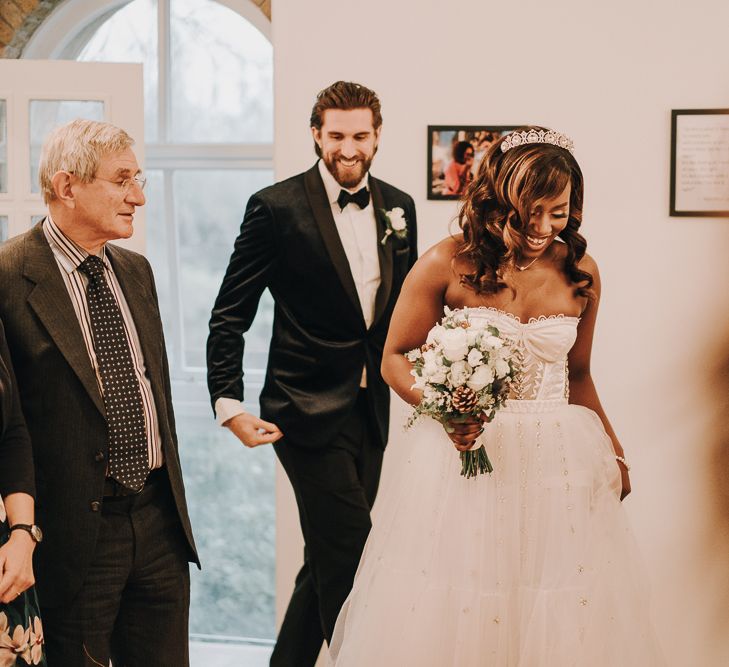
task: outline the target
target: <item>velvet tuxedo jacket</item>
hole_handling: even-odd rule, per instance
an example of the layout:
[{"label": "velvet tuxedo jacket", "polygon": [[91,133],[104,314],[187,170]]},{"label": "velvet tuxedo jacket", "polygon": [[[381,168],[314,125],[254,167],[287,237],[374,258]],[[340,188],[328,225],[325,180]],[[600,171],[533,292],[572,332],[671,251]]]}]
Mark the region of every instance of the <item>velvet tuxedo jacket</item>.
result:
[{"label": "velvet tuxedo jacket", "polygon": [[[373,324],[367,328],[350,269],[318,168],[315,164],[310,170],[262,190],[250,198],[230,262],[212,312],[207,350],[209,388],[213,404],[220,396],[244,400],[242,358],[244,347],[243,334],[250,328],[263,290],[268,287],[275,301],[273,329],[265,380],[260,399],[261,417],[278,424],[288,445],[315,448],[326,446],[341,429],[356,400],[363,370],[366,366],[370,412],[381,447],[386,446],[389,421],[389,388],[381,377],[382,352],[395,302],[405,277],[417,258],[417,228],[414,202],[409,195],[370,175],[369,184],[376,217],[381,284],[377,293]],[[382,245],[386,229],[383,212],[398,207],[404,209],[408,236],[402,240],[392,233]]]},{"label": "velvet tuxedo jacket", "polygon": [[[67,604],[82,585],[94,552],[100,524],[100,512],[108,455],[108,432],[104,405],[73,306],[58,266],[43,232],[42,221],[29,231],[8,241],[0,249],[0,312],[17,377],[22,406],[31,437],[36,479],[36,521],[44,531],[44,540],[35,551],[35,573],[41,606],[53,607]],[[155,402],[167,471],[192,561],[198,562],[187,510],[178,452],[167,359],[153,276],[148,260],[137,253],[108,244],[107,252],[131,312],[137,330]]]}]

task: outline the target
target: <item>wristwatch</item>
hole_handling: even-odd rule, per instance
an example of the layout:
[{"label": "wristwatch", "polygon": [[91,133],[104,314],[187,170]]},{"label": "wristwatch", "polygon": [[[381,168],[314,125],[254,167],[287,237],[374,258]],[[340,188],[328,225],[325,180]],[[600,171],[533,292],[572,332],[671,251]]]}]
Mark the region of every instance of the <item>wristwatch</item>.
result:
[{"label": "wristwatch", "polygon": [[15,524],[9,528],[10,532],[17,530],[23,530],[29,533],[34,542],[39,543],[43,541],[43,535],[42,531],[38,525],[19,524]]}]

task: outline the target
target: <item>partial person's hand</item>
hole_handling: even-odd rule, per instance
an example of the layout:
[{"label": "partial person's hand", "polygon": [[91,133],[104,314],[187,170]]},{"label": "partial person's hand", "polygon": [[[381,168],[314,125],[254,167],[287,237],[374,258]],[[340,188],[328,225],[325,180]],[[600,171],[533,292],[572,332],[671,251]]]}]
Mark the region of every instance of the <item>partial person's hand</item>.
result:
[{"label": "partial person's hand", "polygon": [[281,438],[283,434],[275,424],[266,421],[247,413],[243,413],[233,417],[222,424],[230,429],[237,438],[247,447],[254,447],[265,444],[270,444],[275,442]]},{"label": "partial person's hand", "polygon": [[474,417],[466,419],[446,422],[444,425],[447,434],[454,444],[455,448],[460,452],[469,450],[474,444],[476,439],[483,431],[484,418],[480,417]]},{"label": "partial person's hand", "polygon": [[35,582],[32,565],[32,555],[35,547],[35,543],[31,536],[24,531],[16,530],[11,535],[7,543],[0,548],[0,603],[10,603],[24,591],[32,586]]},{"label": "partial person's hand", "polygon": [[620,500],[622,501],[626,496],[630,494],[631,490],[631,484],[630,480],[629,473],[626,467],[622,462],[618,461],[617,463],[620,469],[621,475],[621,491]]}]

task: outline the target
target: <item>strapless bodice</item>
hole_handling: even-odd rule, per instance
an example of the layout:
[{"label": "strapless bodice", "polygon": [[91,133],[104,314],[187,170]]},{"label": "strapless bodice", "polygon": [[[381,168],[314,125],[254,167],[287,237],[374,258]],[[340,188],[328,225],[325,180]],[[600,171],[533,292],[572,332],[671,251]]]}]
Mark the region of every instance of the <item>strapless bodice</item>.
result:
[{"label": "strapless bodice", "polygon": [[567,399],[569,391],[567,354],[574,344],[577,336],[578,317],[563,315],[544,316],[524,322],[514,315],[498,309],[483,306],[476,308],[467,308],[468,317],[472,322],[484,321],[498,329],[502,336],[512,341],[516,348],[519,364],[519,370],[513,383],[509,397],[513,400],[542,400]]}]

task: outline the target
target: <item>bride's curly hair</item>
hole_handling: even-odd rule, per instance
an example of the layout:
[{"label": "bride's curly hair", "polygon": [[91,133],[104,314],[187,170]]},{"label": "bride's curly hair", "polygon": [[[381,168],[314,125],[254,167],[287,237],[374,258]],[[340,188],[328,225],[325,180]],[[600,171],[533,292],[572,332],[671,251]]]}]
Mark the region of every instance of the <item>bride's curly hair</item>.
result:
[{"label": "bride's curly hair", "polygon": [[[583,194],[584,190],[582,173],[577,162],[568,150],[548,143],[524,144],[502,152],[501,147],[506,135],[491,145],[480,165],[477,176],[468,186],[457,221],[463,233],[463,242],[456,254],[456,258],[466,258],[473,266],[475,271],[461,275],[461,282],[479,294],[494,294],[507,286],[502,279],[504,269],[514,261],[515,251],[524,246],[530,212],[535,202],[545,198],[555,198],[571,183],[568,223],[558,235],[565,243],[567,250],[563,270],[572,283],[576,285],[575,293],[590,298],[593,279],[590,273],[581,270],[576,266],[584,256],[587,242],[578,231],[582,221]],[[528,126],[516,131],[546,130],[537,126]]]}]

